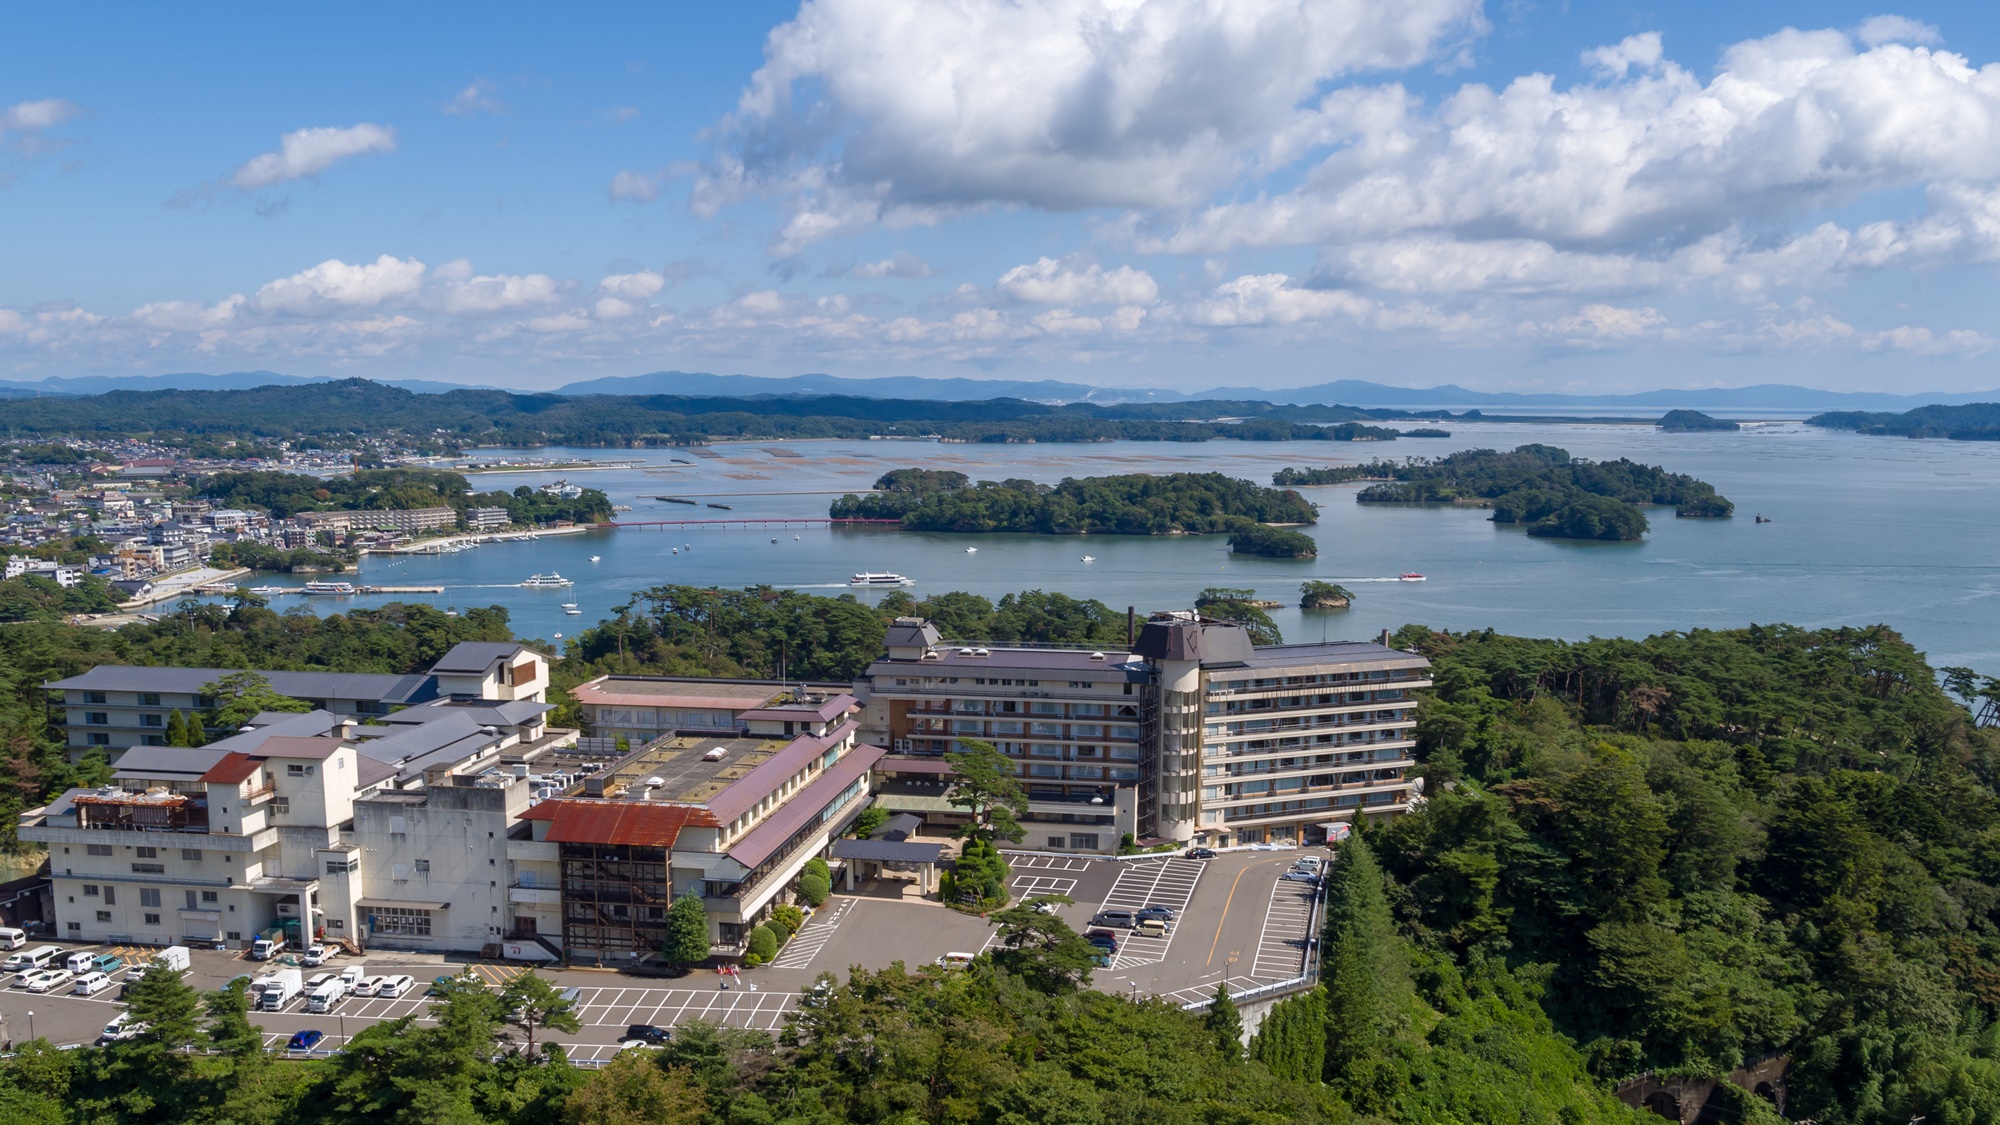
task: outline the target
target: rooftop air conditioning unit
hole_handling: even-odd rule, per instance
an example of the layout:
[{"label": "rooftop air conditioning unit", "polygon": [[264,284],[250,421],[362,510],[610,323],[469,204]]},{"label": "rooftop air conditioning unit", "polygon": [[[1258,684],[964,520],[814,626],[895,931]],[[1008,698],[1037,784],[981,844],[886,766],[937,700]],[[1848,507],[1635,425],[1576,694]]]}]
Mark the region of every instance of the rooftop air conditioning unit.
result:
[{"label": "rooftop air conditioning unit", "polygon": [[703,755],[704,760],[709,762],[720,761],[725,757],[727,752],[726,748],[718,746],[710,750]]}]

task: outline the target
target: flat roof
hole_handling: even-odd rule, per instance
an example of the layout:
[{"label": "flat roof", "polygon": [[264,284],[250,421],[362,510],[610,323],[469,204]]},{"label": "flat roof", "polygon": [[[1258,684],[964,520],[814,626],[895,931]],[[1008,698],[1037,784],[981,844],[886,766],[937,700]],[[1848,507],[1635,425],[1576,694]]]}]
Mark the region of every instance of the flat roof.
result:
[{"label": "flat roof", "polygon": [[1257,646],[1250,658],[1242,662],[1241,668],[1254,672],[1293,667],[1333,665],[1355,665],[1371,667],[1426,667],[1430,664],[1425,657],[1371,642],[1351,641],[1334,641],[1296,644]]},{"label": "flat roof", "polygon": [[[1030,675],[1061,673],[1066,679],[1122,682],[1142,680],[1148,671],[1139,657],[1115,649],[1095,650],[1084,648],[990,648],[988,656],[962,655],[962,646],[941,645],[934,649],[937,658],[913,661],[880,659],[869,665],[868,676],[894,675],[915,676],[939,674],[935,669],[949,669],[949,673],[962,676],[984,670],[1003,677],[1024,672]],[[1101,651],[1104,659],[1093,658]]]},{"label": "flat roof", "polygon": [[[306,699],[348,699],[405,703],[431,696],[424,691],[431,686],[431,678],[423,673],[410,675],[329,672],[261,671],[262,675],[279,694]],[[75,676],[45,683],[44,688],[60,690],[127,691],[175,694],[200,694],[205,686],[242,669],[101,665]]]},{"label": "flat roof", "polygon": [[[675,736],[649,745],[603,771],[607,796],[616,785],[627,787],[623,799],[704,804],[786,747],[793,740],[776,739]],[[707,755],[718,747],[725,752],[716,760],[708,760]],[[652,787],[644,783],[656,777],[663,783]],[[650,788],[651,798],[641,798]]]},{"label": "flat roof", "polygon": [[571,688],[571,695],[581,704],[705,710],[726,710],[733,713],[760,707],[788,691],[788,685],[720,680],[606,676]]}]

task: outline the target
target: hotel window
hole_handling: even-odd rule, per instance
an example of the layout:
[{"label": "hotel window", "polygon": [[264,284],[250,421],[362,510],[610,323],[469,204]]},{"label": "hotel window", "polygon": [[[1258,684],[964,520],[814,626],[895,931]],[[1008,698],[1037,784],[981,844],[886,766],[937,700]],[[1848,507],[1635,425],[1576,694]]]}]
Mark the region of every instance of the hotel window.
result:
[{"label": "hotel window", "polygon": [[140,846],[135,849],[135,853],[138,858],[147,859],[158,858],[158,848],[146,846]]},{"label": "hotel window", "polygon": [[85,723],[93,725],[108,725],[108,713],[102,712],[85,712]]},{"label": "hotel window", "polygon": [[113,849],[112,845],[104,844],[87,844],[86,847],[87,854],[91,856],[109,856],[113,855]]},{"label": "hotel window", "polygon": [[431,937],[431,912],[427,910],[387,907],[374,908],[370,915],[371,928],[378,934],[423,937]]},{"label": "hotel window", "polygon": [[99,691],[86,692],[85,702],[92,704],[103,704],[107,702],[106,693]]},{"label": "hotel window", "polygon": [[108,923],[112,921],[112,913],[109,911],[100,910],[95,912],[95,920],[100,923]]},{"label": "hotel window", "polygon": [[92,884],[84,884],[81,889],[83,894],[88,897],[97,897],[99,894],[99,886]]},{"label": "hotel window", "polygon": [[144,924],[150,926],[159,926],[161,923],[161,915],[156,913],[146,913],[144,916]]},{"label": "hotel window", "polygon": [[425,858],[419,858],[414,861],[416,873],[422,875],[428,875],[431,869],[429,860]]},{"label": "hotel window", "polygon": [[161,906],[161,891],[156,888],[141,888],[140,893],[140,906],[157,908]]},{"label": "hotel window", "polygon": [[181,858],[186,861],[199,862],[204,858],[201,849],[183,848],[181,851]]}]

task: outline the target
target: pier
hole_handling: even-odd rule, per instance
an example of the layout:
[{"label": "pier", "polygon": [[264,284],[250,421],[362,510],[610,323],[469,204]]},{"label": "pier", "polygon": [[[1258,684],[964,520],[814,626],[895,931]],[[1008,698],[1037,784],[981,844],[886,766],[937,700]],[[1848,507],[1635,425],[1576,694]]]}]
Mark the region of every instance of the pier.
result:
[{"label": "pier", "polygon": [[446,588],[441,585],[362,585],[357,587],[357,593],[364,594],[419,594],[442,593]]},{"label": "pier", "polygon": [[763,527],[872,525],[877,526],[900,526],[900,519],[878,519],[811,517],[751,517],[640,521],[618,521],[598,526],[629,527],[724,526]]}]

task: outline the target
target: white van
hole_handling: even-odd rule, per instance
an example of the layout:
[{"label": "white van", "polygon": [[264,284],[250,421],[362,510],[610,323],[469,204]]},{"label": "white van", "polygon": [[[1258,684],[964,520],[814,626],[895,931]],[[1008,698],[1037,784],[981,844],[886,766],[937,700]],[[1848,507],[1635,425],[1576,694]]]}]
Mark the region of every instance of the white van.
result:
[{"label": "white van", "polygon": [[112,987],[115,982],[106,973],[92,971],[84,973],[78,977],[72,989],[73,994],[88,996]]},{"label": "white van", "polygon": [[0,927],[0,950],[10,951],[19,949],[26,945],[28,937],[24,930],[11,927]]},{"label": "white van", "polygon": [[96,954],[86,951],[68,953],[63,966],[73,973],[80,975],[91,973],[95,970]]},{"label": "white van", "polygon": [[936,964],[946,968],[963,968],[972,964],[976,955],[972,953],[959,951],[953,951],[946,953],[937,959]]},{"label": "white van", "polygon": [[416,983],[413,977],[403,974],[384,978],[376,993],[378,997],[391,998],[401,997],[413,989]]},{"label": "white van", "polygon": [[15,953],[0,965],[0,970],[11,972],[21,972],[49,967],[64,951],[56,946],[43,946],[35,949]]}]

